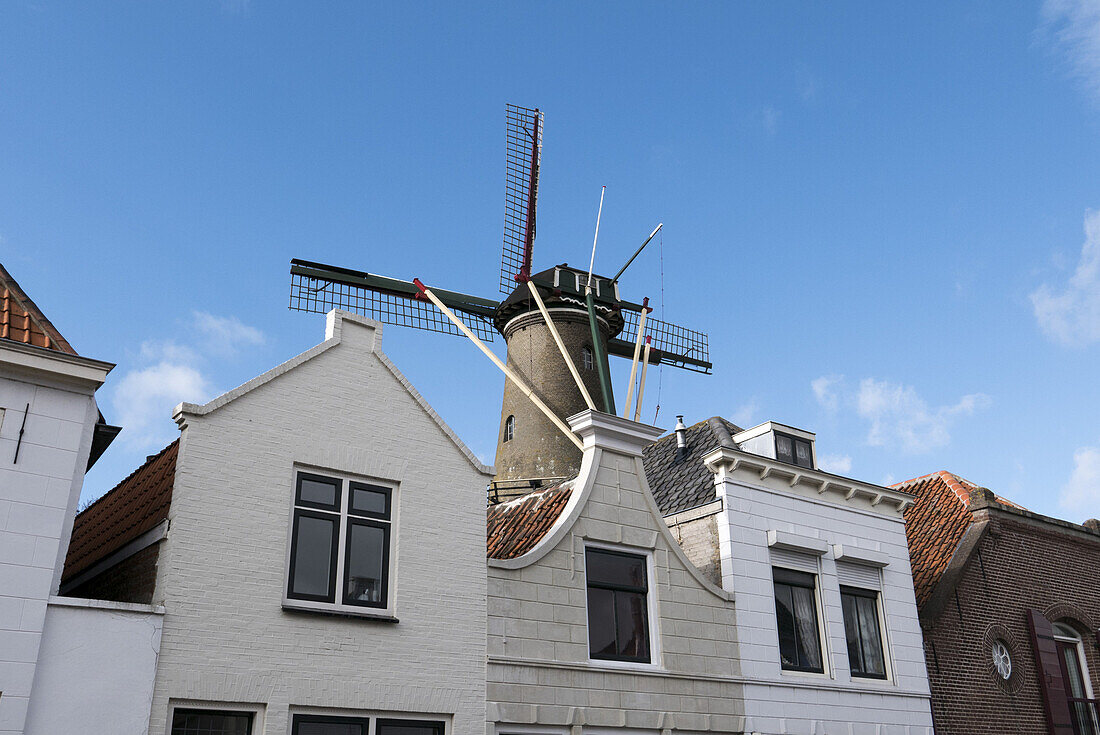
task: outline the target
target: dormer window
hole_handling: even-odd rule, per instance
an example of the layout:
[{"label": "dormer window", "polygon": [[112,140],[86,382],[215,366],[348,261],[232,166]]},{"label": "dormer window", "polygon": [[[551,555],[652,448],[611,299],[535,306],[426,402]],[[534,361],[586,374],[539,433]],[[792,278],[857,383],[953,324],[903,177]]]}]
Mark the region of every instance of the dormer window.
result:
[{"label": "dormer window", "polygon": [[782,433],[775,432],[776,459],[780,461],[806,468],[813,469],[812,447],[809,441]]}]

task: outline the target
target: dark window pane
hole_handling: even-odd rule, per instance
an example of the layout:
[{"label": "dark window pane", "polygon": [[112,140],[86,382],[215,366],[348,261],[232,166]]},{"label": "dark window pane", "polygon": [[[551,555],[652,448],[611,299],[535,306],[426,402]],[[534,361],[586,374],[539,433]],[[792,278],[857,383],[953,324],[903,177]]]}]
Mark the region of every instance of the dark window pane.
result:
[{"label": "dark window pane", "polygon": [[357,720],[353,718],[332,718],[297,715],[294,719],[293,735],[367,735],[369,721],[365,718]]},{"label": "dark window pane", "polygon": [[806,441],[797,439],[794,441],[795,451],[795,464],[802,467],[812,468],[812,460],[811,445]]},{"label": "dark window pane", "polygon": [[647,610],[646,609],[646,595],[638,593],[615,591],[615,602],[616,628],[619,655],[633,659],[649,660]]},{"label": "dark window pane", "polygon": [[334,544],[337,531],[337,518],[321,517],[298,513],[295,520],[295,536],[293,540],[293,557],[291,561],[292,577],[290,591],[292,595],[315,597],[332,596],[332,576],[334,572],[333,562],[335,549]]},{"label": "dark window pane", "polygon": [[875,598],[861,597],[857,601],[857,605],[859,617],[860,645],[863,655],[865,666],[863,670],[868,676],[885,677],[885,669],[877,611],[877,604]]},{"label": "dark window pane", "polygon": [[327,509],[339,510],[340,502],[340,480],[300,473],[298,477],[298,495],[296,500],[297,504]]},{"label": "dark window pane", "polygon": [[588,587],[588,607],[590,650],[592,656],[610,657],[618,654],[616,636],[615,607],[614,592],[610,590]]},{"label": "dark window pane", "polygon": [[814,590],[802,587],[792,587],[792,599],[797,628],[800,660],[803,666],[813,670],[822,670],[822,665],[818,634],[814,596]]},{"label": "dark window pane", "polygon": [[379,518],[388,518],[390,511],[389,504],[390,490],[384,487],[355,483],[351,483],[351,492],[350,510],[354,513],[360,513]]},{"label": "dark window pane", "polygon": [[346,584],[345,591],[345,603],[385,606],[385,581],[387,558],[388,529],[384,526],[352,521],[349,525],[345,567]]},{"label": "dark window pane", "polygon": [[797,636],[791,594],[791,589],[788,585],[776,583],[775,588],[776,615],[780,649],[781,661],[784,668],[795,668],[799,666],[797,648]]},{"label": "dark window pane", "polygon": [[377,735],[442,735],[445,726],[441,722],[387,720],[378,720]]},{"label": "dark window pane", "polygon": [[794,463],[793,444],[792,439],[786,436],[776,434],[776,456],[778,460],[789,463]]},{"label": "dark window pane", "polygon": [[815,585],[815,575],[808,573],[777,567],[773,569],[773,575],[775,582],[796,586],[801,586],[813,589]]},{"label": "dark window pane", "polygon": [[842,593],[842,607],[847,646],[851,671],[854,675],[864,670],[864,665],[860,647],[859,622],[858,618],[856,597]]},{"label": "dark window pane", "polygon": [[173,715],[171,735],[250,735],[253,715],[250,713],[176,709]]},{"label": "dark window pane", "polygon": [[644,557],[589,549],[586,552],[587,583],[620,588],[628,588],[643,592],[647,590],[646,577],[646,561]]}]

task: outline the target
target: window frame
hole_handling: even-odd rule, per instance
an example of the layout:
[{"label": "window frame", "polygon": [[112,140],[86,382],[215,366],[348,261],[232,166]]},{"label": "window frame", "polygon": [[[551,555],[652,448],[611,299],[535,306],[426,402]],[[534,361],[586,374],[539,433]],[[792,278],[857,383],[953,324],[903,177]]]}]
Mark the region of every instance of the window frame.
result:
[{"label": "window frame", "polygon": [[[885,681],[889,679],[889,661],[886,650],[886,641],[883,629],[883,622],[884,618],[880,591],[847,585],[840,585],[839,590],[841,601],[841,616],[845,631],[845,641],[847,645],[847,622],[844,607],[844,596],[848,596],[872,600],[875,617],[875,626],[883,670],[882,674],[857,671],[849,653],[849,674],[853,678]],[[857,610],[856,629],[860,627]],[[862,645],[862,636],[856,643]],[[865,652],[861,650],[861,656],[865,656]]]},{"label": "window frame", "polygon": [[593,351],[588,344],[583,345],[581,350],[582,364],[583,369],[590,371],[594,369],[595,365],[595,359]]},{"label": "window frame", "polygon": [[[1084,694],[1086,700],[1095,701],[1095,697],[1093,689],[1083,637],[1072,625],[1063,619],[1052,623],[1052,631],[1058,657],[1069,708],[1072,717],[1074,711],[1071,693],[1069,687],[1069,683],[1066,679],[1068,673],[1066,665],[1061,652],[1062,646],[1073,647],[1077,660],[1078,672],[1082,680]],[[1100,716],[1098,716],[1096,706],[1092,706],[1088,711],[1092,721],[1093,730],[1100,730]],[[1073,721],[1073,731],[1078,732],[1077,722]]]},{"label": "window frame", "polygon": [[[584,546],[584,578],[585,622],[586,636],[585,645],[589,662],[596,665],[612,668],[636,668],[649,669],[660,668],[660,659],[659,632],[654,563],[651,549],[627,547],[588,541]],[[588,602],[588,568],[587,555],[590,550],[600,553],[616,554],[623,556],[641,558],[645,566],[646,578],[645,606],[646,618],[646,631],[649,655],[648,660],[636,657],[602,656],[592,654],[590,632],[590,612]],[[606,589],[608,585],[596,584],[597,588]]]},{"label": "window frame", "polygon": [[506,419],[504,424],[502,444],[513,440],[515,432],[515,415],[509,415]]},{"label": "window frame", "polygon": [[[794,569],[772,563],[773,599],[773,613],[776,626],[778,662],[783,673],[826,675],[828,654],[825,643],[826,637],[823,627],[824,617],[821,607],[820,574],[799,569]],[[812,610],[814,615],[813,628],[817,637],[817,645],[820,662],[820,668],[805,666],[787,666],[783,661],[779,626],[778,603],[775,586],[780,584],[810,590],[813,596]],[[777,580],[777,571],[782,575],[809,577],[813,580],[809,585]],[[795,635],[799,635],[796,618]]]},{"label": "window frame", "polygon": [[435,735],[446,735],[448,728],[447,719],[432,720],[420,718],[403,718],[388,716],[384,717],[373,714],[363,715],[334,715],[307,711],[301,712],[292,711],[290,715],[291,723],[291,735],[300,735],[300,724],[331,724],[358,725],[362,727],[361,735],[379,735],[381,727],[392,724],[426,727],[437,729]]},{"label": "window frame", "polygon": [[263,732],[264,722],[264,709],[262,705],[254,705],[223,702],[214,702],[194,700],[173,700],[169,702],[166,726],[166,735],[171,735],[176,714],[181,711],[202,712],[217,714],[248,715],[250,719],[249,728],[249,735],[255,735]]},{"label": "window frame", "polygon": [[[777,431],[773,430],[775,456],[776,460],[792,466],[796,466],[805,469],[816,469],[816,463],[814,453],[814,442],[785,432]],[[781,437],[791,441],[792,459],[788,461],[780,458],[779,445],[779,441]],[[799,442],[806,444],[808,448],[809,456],[809,465],[803,465],[798,463],[797,458],[797,446]]]},{"label": "window frame", "polygon": [[[379,478],[370,478],[332,470],[317,469],[294,465],[291,497],[282,605],[285,610],[325,612],[379,619],[397,623],[393,616],[395,607],[396,549],[398,518],[398,486],[396,482]],[[336,551],[330,562],[330,580],[328,593],[324,595],[308,595],[292,591],[297,558],[299,517],[333,519],[337,521],[334,539]],[[352,600],[348,595],[348,566],[352,528],[357,525],[382,528],[384,541],[381,564],[382,576],[379,602]],[[301,502],[301,478],[338,482],[338,503],[323,510],[313,504]],[[353,506],[353,495],[356,489],[382,492],[384,497],[384,511],[356,510]]]}]

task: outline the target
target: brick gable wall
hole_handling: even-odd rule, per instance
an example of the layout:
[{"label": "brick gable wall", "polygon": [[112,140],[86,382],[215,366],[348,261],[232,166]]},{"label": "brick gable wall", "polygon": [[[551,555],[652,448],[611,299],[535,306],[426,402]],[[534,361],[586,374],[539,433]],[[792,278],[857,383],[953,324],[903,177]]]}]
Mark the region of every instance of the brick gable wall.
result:
[{"label": "brick gable wall", "polygon": [[[1046,734],[1047,727],[1026,620],[1026,609],[1035,608],[1055,622],[1068,614],[1088,619],[1076,621],[1090,627],[1093,633],[1083,636],[1094,695],[1100,692],[1100,653],[1097,649],[1096,630],[1100,623],[1100,538],[1093,542],[1079,534],[1058,531],[1047,525],[996,513],[957,586],[955,594],[945,601],[941,615],[931,623],[925,621],[925,650],[931,688],[936,732],[946,735],[1005,735],[1009,733]],[[1014,674],[1007,687],[1000,686],[994,677],[990,647],[994,637],[1004,638],[1010,646]]]},{"label": "brick gable wall", "polygon": [[67,592],[67,596],[90,599],[149,604],[153,600],[156,582],[157,564],[161,543],[156,543],[142,550]]}]

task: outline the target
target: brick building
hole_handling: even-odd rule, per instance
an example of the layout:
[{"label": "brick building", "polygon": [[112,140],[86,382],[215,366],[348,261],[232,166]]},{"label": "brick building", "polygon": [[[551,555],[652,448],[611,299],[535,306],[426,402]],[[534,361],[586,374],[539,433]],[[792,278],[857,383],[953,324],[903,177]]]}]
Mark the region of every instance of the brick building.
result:
[{"label": "brick building", "polygon": [[915,496],[917,502],[906,511],[907,533],[925,648],[936,733],[947,735],[1004,735],[1011,734],[1094,735],[1100,731],[1100,709],[1095,698],[1100,689],[1100,526],[1095,519],[1078,525],[1033,513],[951,473],[942,471],[896,485]]}]

